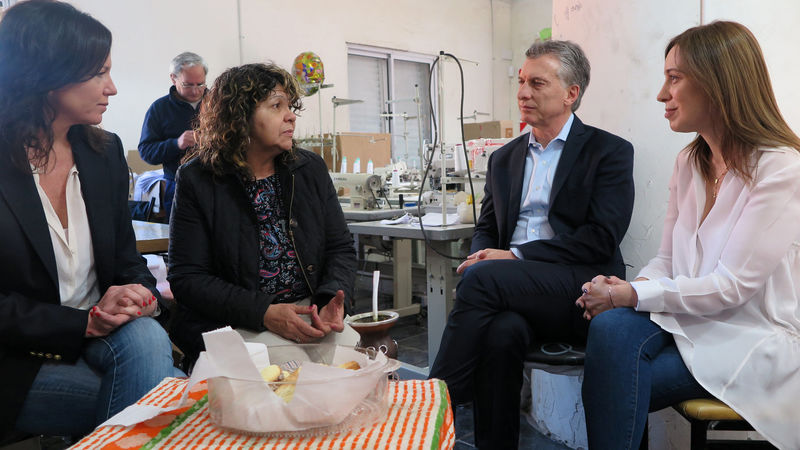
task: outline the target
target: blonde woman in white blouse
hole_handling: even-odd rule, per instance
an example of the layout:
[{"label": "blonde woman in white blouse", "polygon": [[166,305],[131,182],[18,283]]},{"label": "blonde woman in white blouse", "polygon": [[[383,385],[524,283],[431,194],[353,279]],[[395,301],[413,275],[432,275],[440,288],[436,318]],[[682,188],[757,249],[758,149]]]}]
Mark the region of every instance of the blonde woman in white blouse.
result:
[{"label": "blonde woman in white blouse", "polygon": [[796,406],[800,393],[800,173],[800,138],[787,126],[778,109],[760,47],[751,32],[739,23],[717,22],[690,29],[672,39],[666,48],[665,81],[657,99],[665,104],[665,116],[674,132],[697,132],[697,138],[678,155],[669,187],[670,195],[660,250],[632,283],[601,275],[583,285],[584,294],[576,301],[591,321],[587,350],[583,394],[590,449],[639,448],[648,412],[691,398],[710,395],[726,402],[778,448],[800,449],[800,409]]}]

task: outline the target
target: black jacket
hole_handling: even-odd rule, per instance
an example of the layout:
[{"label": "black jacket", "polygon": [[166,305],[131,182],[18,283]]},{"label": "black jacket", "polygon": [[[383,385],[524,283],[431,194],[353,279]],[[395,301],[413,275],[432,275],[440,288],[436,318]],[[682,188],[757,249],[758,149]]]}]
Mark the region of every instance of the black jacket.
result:
[{"label": "black jacket", "polygon": [[[263,331],[263,316],[275,297],[259,291],[259,229],[254,211],[242,180],[233,173],[215,177],[199,160],[193,159],[178,170],[175,203],[171,220],[168,279],[179,309],[172,325],[171,338],[190,358],[203,349],[200,333],[227,325]],[[283,199],[292,241],[315,304],[320,308],[328,303],[338,290],[344,290],[346,309],[352,299],[356,265],[355,250],[336,193],[324,162],[317,154],[297,148],[293,155],[285,152],[276,161],[276,170],[283,185]]]},{"label": "black jacket", "polygon": [[[634,201],[633,164],[633,147],[628,141],[605,131],[584,124],[575,116],[556,170],[550,195],[549,223],[555,234],[554,238],[531,241],[517,247],[525,259],[569,265],[591,267],[590,272],[612,274],[624,279],[625,269],[619,246],[630,223]],[[481,212],[474,234],[471,247],[473,252],[486,248],[508,249],[519,216],[526,155],[528,151],[529,134],[525,133],[495,152],[490,157]]]},{"label": "black jacket", "polygon": [[[31,172],[19,170],[11,161],[8,149],[0,149],[0,399],[0,436],[13,425],[30,387],[44,361],[76,362],[82,352],[89,311],[61,305],[55,256],[45,215]],[[145,261],[137,251],[127,202],[128,188],[128,171],[121,143],[117,136],[107,133],[107,142],[101,153],[91,150],[82,129],[74,127],[68,135],[79,176],[91,234],[95,268],[101,296],[112,285],[140,283],[160,298]]]}]

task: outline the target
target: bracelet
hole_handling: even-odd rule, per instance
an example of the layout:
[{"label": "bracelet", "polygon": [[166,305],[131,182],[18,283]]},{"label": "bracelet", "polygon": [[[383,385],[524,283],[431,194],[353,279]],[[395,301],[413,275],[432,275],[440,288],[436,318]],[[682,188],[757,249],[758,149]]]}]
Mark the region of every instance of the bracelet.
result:
[{"label": "bracelet", "polygon": [[612,289],[609,285],[608,289],[608,293],[609,299],[612,309],[616,308],[616,307],[613,300],[612,291]]}]

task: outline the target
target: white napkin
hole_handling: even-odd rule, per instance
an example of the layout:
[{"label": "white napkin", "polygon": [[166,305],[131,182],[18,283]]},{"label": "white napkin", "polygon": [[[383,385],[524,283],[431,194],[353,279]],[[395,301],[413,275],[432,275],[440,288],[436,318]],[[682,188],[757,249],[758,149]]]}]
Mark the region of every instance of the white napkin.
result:
[{"label": "white napkin", "polygon": [[446,214],[444,223],[443,225],[442,214],[440,213],[429,212],[424,215],[421,220],[423,225],[427,227],[433,227],[447,225],[453,225],[459,223],[459,218],[457,213],[450,214]]}]

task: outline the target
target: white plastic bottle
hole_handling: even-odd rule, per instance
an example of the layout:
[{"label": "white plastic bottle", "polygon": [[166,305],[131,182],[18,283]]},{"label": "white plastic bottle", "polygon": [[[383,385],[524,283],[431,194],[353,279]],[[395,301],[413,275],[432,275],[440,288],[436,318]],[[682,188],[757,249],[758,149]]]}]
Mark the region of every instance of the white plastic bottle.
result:
[{"label": "white plastic bottle", "polygon": [[360,158],[357,157],[353,165],[353,172],[354,174],[361,173]]},{"label": "white plastic bottle", "polygon": [[340,173],[347,173],[347,157],[345,156],[343,156],[341,160],[340,171]]},{"label": "white plastic bottle", "polygon": [[369,174],[374,174],[374,168],[373,161],[370,159],[369,158],[366,168],[366,173]]}]

